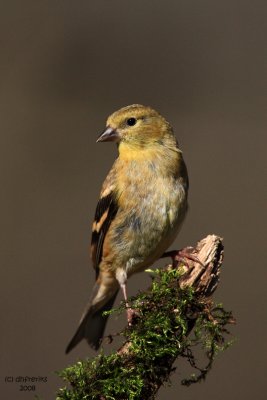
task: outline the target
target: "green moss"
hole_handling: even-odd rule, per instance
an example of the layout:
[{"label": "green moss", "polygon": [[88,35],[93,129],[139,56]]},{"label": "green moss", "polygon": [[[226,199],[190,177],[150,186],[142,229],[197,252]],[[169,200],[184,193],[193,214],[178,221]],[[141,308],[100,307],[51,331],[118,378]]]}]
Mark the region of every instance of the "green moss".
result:
[{"label": "green moss", "polygon": [[[193,368],[198,369],[198,375],[185,379],[182,383],[187,385],[205,378],[212,365],[215,356],[217,352],[227,347],[224,336],[228,332],[225,327],[232,319],[231,313],[225,311],[221,305],[214,305],[206,300],[199,298],[192,288],[179,289],[177,283],[181,273],[177,270],[171,270],[167,271],[155,270],[151,291],[140,294],[135,298],[131,298],[131,307],[138,310],[138,316],[132,327],[127,327],[122,333],[131,344],[127,355],[115,353],[108,355],[100,354],[92,360],[80,361],[74,365],[63,370],[59,375],[72,386],[59,389],[57,400],[136,400],[145,398],[148,393],[153,394],[153,381],[162,383],[169,379],[173,361],[179,356],[186,357]],[[207,357],[207,364],[203,369],[197,366],[192,350],[196,345],[201,346]],[[192,337],[189,341],[188,336],[191,331]],[[122,306],[119,311],[126,307]]]}]

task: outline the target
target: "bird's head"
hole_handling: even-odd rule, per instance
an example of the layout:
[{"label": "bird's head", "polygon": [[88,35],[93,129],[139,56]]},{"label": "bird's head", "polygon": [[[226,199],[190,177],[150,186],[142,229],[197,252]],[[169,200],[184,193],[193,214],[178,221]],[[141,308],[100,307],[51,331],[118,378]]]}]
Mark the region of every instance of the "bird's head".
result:
[{"label": "bird's head", "polygon": [[106,129],[100,136],[97,141],[98,142],[112,141],[118,143],[119,151],[123,148],[129,150],[133,149],[138,150],[144,149],[150,146],[161,144],[162,145],[165,141],[170,143],[170,140],[176,144],[171,125],[156,111],[149,107],[137,104],[135,104],[120,109],[112,114],[107,120]]}]

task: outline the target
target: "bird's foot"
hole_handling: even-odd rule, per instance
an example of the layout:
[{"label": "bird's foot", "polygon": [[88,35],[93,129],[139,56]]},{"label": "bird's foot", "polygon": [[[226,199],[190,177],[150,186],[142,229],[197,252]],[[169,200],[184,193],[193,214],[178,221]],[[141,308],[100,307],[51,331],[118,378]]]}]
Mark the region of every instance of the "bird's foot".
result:
[{"label": "bird's foot", "polygon": [[137,310],[130,307],[127,307],[127,317],[128,325],[131,326],[133,325],[136,319],[139,315],[138,311]]},{"label": "bird's foot", "polygon": [[201,262],[195,254],[193,254],[194,248],[192,247],[185,247],[185,248],[178,250],[169,251],[164,253],[161,257],[161,258],[170,257],[172,258],[173,267],[175,267],[180,263],[184,264],[185,266],[189,267],[189,261],[197,262],[198,263],[203,266],[202,262]]}]

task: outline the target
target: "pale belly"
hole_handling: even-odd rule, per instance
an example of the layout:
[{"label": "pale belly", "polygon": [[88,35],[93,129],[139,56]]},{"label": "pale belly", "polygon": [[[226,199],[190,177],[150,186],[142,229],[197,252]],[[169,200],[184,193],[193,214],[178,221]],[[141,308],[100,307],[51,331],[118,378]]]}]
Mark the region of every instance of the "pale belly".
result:
[{"label": "pale belly", "polygon": [[[174,182],[167,194],[164,190],[164,182],[156,182],[158,183],[147,187],[146,198],[138,198],[138,207],[133,207],[130,203],[126,210],[120,210],[120,215],[117,215],[116,221],[121,221],[115,223],[113,227],[115,233],[112,246],[116,251],[116,255],[113,259],[112,266],[115,269],[119,267],[125,268],[128,276],[149,266],[165,252],[174,240],[178,233],[185,216],[187,208],[187,203],[185,189],[180,183]],[[135,193],[135,200],[138,193]]]}]

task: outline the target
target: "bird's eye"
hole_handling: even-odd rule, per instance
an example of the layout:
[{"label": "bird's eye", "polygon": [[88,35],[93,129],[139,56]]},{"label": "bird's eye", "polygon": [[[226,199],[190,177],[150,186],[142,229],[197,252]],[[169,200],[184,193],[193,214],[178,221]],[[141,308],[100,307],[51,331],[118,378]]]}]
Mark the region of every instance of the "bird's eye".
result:
[{"label": "bird's eye", "polygon": [[136,118],[129,118],[127,121],[127,125],[130,126],[134,126],[135,125],[137,121]]}]

